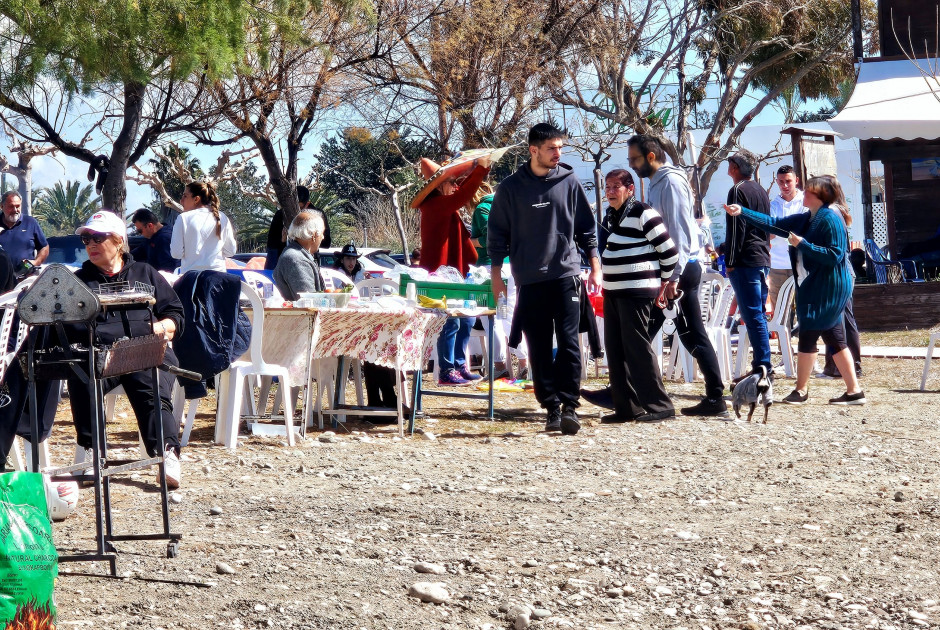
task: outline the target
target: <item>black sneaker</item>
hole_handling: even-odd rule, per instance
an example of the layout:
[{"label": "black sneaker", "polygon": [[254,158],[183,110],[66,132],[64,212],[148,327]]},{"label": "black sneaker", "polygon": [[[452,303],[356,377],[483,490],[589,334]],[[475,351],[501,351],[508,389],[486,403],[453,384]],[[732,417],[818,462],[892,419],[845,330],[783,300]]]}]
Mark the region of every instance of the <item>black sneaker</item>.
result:
[{"label": "black sneaker", "polygon": [[675,418],[675,410],[666,410],[666,411],[647,413],[639,416],[635,418],[635,421],[639,423],[658,423],[668,419],[672,419]]},{"label": "black sneaker", "polygon": [[783,398],[782,402],[787,404],[800,405],[808,401],[808,391],[805,393],[800,393],[798,389],[794,389],[793,391],[784,398]]},{"label": "black sneaker", "polygon": [[860,392],[853,394],[844,393],[839,397],[829,400],[829,404],[846,406],[851,405],[863,405],[867,403],[865,396],[864,391],[860,391]]},{"label": "black sneaker", "polygon": [[609,386],[599,390],[594,390],[580,389],[580,397],[592,405],[608,409],[615,409],[610,387]]},{"label": "black sneaker", "polygon": [[574,406],[566,405],[562,408],[560,423],[560,428],[563,435],[576,435],[581,427]]},{"label": "black sneaker", "polygon": [[728,417],[729,415],[727,404],[725,400],[721,398],[716,399],[704,398],[697,404],[693,406],[680,409],[683,416],[721,417]]},{"label": "black sneaker", "polygon": [[631,422],[635,421],[635,417],[625,416],[620,415],[616,413],[604,415],[601,419],[602,424],[617,424]]},{"label": "black sneaker", "polygon": [[547,421],[545,427],[545,432],[556,432],[562,430],[562,423],[561,410],[558,406],[549,410],[547,414]]}]

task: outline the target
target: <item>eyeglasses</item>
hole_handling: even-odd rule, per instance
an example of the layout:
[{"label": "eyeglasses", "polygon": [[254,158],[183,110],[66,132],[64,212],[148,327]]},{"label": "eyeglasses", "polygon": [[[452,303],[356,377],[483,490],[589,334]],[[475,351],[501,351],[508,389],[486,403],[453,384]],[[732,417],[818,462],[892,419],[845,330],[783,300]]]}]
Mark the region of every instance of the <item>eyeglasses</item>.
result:
[{"label": "eyeglasses", "polygon": [[82,234],[80,237],[82,244],[86,246],[92,241],[96,244],[101,244],[110,238],[110,234]]}]

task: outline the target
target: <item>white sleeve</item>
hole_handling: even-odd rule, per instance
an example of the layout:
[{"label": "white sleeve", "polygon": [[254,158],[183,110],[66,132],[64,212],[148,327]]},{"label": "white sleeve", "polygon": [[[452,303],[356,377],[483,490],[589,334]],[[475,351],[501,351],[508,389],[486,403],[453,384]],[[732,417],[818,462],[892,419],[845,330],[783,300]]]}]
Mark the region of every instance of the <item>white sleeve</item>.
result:
[{"label": "white sleeve", "polygon": [[230,257],[234,255],[237,251],[237,246],[231,221],[224,214],[221,215],[223,224],[222,245],[223,256]]},{"label": "white sleeve", "polygon": [[185,252],[185,243],[183,223],[182,217],[178,217],[174,224],[171,238],[170,249],[171,256],[176,259],[181,260],[184,258]]}]

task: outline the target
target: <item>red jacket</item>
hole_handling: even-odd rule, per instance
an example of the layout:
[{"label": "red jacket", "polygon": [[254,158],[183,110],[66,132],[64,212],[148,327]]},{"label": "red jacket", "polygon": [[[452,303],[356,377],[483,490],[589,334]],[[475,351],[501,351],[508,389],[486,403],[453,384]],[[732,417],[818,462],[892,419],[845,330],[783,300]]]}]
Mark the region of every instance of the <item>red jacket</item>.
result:
[{"label": "red jacket", "polygon": [[489,168],[476,166],[454,194],[448,196],[436,194],[426,199],[419,207],[421,214],[421,259],[420,266],[432,272],[442,265],[452,266],[460,271],[461,275],[466,275],[470,265],[477,261],[478,255],[470,240],[470,234],[459,215],[459,209],[472,201],[474,195],[489,172]]}]

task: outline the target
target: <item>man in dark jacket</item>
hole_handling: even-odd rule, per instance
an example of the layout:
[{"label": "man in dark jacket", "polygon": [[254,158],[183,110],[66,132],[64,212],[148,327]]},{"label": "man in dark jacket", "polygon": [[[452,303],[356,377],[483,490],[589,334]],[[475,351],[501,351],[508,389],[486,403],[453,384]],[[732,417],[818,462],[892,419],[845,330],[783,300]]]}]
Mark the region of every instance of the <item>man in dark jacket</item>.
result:
[{"label": "man in dark jacket", "polygon": [[140,235],[147,238],[145,261],[159,271],[172,272],[180,266],[180,261],[172,257],[170,253],[170,243],[172,235],[172,228],[168,225],[164,225],[152,211],[144,208],[136,211],[130,220]]},{"label": "man in dark jacket", "polygon": [[[579,246],[587,255],[591,266],[589,285],[600,286],[601,272],[592,211],[586,195],[572,168],[559,162],[566,134],[548,123],[539,123],[530,130],[528,140],[530,159],[515,173],[502,181],[496,191],[489,218],[487,248],[492,261],[491,276],[494,295],[505,294],[506,287],[501,274],[503,261],[508,255],[512,273],[519,290],[514,325],[520,325],[527,340],[537,401],[548,411],[546,430],[573,435],[581,428],[575,410],[579,403],[581,359],[578,337],[579,315],[579,296],[581,291]],[[557,352],[553,358],[553,334],[557,341]]]},{"label": "man in dark jacket", "polygon": [[[770,264],[770,245],[767,233],[745,222],[741,216],[729,217],[726,224],[726,245],[725,260],[729,279],[734,291],[740,315],[745,324],[753,351],[752,369],[756,372],[763,366],[772,371],[768,331],[764,307],[768,296],[768,280]],[[770,215],[770,200],[766,191],[752,179],[757,163],[756,157],[751,153],[743,150],[728,158],[728,173],[735,184],[728,193],[727,204],[738,204],[751,210]]]}]

